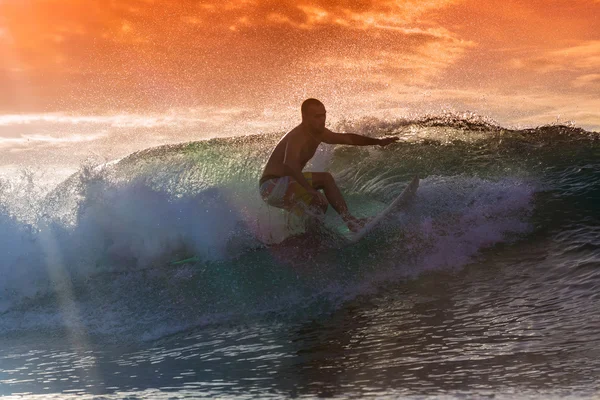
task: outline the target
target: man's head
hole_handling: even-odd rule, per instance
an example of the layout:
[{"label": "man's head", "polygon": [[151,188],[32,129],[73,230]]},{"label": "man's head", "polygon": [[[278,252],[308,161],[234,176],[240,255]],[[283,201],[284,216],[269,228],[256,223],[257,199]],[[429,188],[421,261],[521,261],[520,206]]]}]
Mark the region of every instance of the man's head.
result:
[{"label": "man's head", "polygon": [[322,102],[318,100],[313,98],[309,98],[303,102],[301,107],[302,119],[302,123],[306,125],[312,131],[316,133],[322,133],[325,128],[326,114],[325,107]]}]

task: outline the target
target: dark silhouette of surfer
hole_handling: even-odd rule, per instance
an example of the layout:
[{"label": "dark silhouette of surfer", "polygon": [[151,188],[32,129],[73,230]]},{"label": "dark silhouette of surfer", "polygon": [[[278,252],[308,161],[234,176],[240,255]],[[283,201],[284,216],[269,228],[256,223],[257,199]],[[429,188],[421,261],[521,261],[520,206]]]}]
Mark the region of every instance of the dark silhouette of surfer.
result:
[{"label": "dark silhouette of surfer", "polygon": [[313,156],[321,143],[334,144],[342,144],[359,146],[374,145],[385,146],[398,140],[397,136],[380,139],[349,133],[337,133],[325,128],[326,114],[325,106],[319,100],[311,98],[304,101],[301,107],[302,122],[285,135],[275,147],[265,167],[259,183],[261,197],[269,205],[281,208],[298,215],[326,213],[329,203],[345,222],[350,230],[354,232],[359,230],[366,220],[357,218],[351,214],[338,186],[329,172],[303,172],[304,167]]}]

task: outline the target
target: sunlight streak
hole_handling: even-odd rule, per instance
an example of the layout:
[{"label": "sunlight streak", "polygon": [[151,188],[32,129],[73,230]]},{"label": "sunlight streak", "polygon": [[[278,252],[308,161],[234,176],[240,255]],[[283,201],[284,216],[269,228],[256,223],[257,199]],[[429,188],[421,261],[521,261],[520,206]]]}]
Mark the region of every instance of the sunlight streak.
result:
[{"label": "sunlight streak", "polygon": [[90,381],[98,383],[102,381],[100,371],[95,367],[96,363],[95,357],[90,355],[90,348],[89,341],[86,329],[82,321],[76,299],[73,290],[70,274],[64,264],[59,246],[50,226],[42,226],[39,231],[39,237],[46,259],[46,265],[50,278],[54,285],[54,290],[61,309],[61,315],[64,320],[64,325],[68,331],[68,337],[72,345],[71,349],[78,353],[78,359],[83,360],[88,360],[86,371],[90,376],[79,376],[82,382]]}]

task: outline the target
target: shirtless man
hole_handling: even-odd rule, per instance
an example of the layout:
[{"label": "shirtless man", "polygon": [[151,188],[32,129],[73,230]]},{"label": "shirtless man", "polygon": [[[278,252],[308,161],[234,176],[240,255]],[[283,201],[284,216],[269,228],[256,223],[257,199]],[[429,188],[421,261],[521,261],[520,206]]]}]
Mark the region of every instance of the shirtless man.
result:
[{"label": "shirtless man", "polygon": [[[349,212],[348,207],[331,174],[326,172],[302,172],[303,168],[314,155],[320,143],[358,145],[356,146],[374,145],[385,146],[398,140],[397,136],[381,139],[371,138],[355,134],[346,134],[336,133],[325,128],[326,112],[324,105],[318,100],[310,98],[304,101],[301,107],[302,122],[283,137],[275,147],[266,165],[259,183],[259,189],[262,199],[269,205],[284,209],[302,216],[306,211],[314,213],[326,213],[329,203],[343,219],[351,231],[357,231],[365,222],[355,217]],[[324,193],[318,192],[322,189]]]}]

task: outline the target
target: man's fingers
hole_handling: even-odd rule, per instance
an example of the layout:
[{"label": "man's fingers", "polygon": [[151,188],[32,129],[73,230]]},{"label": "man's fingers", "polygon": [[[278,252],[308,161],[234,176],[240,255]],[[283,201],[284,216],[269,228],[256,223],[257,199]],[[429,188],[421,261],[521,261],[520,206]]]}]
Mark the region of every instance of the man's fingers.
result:
[{"label": "man's fingers", "polygon": [[387,138],[381,139],[381,141],[380,145],[382,146],[386,146],[391,143],[398,141],[400,139],[397,137],[391,137]]}]

